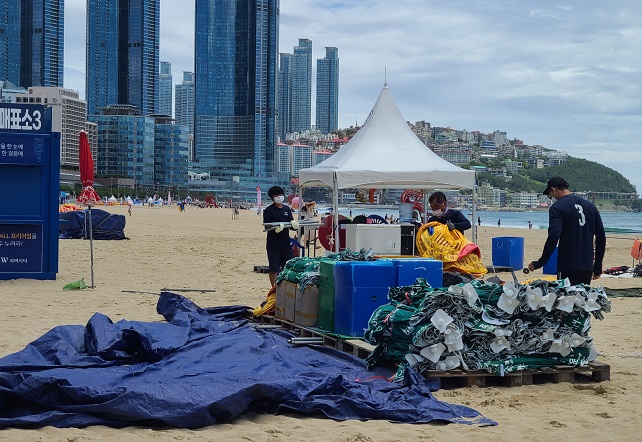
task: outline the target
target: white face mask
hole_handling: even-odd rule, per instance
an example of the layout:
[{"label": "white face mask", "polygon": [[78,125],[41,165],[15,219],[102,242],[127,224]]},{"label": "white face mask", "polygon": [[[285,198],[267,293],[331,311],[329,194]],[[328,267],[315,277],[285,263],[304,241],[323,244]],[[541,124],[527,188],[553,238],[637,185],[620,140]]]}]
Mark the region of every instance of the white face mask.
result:
[{"label": "white face mask", "polygon": [[433,216],[440,218],[441,217],[444,215],[444,211],[440,210],[433,210],[432,212]]},{"label": "white face mask", "polygon": [[282,204],[284,201],[284,196],[282,195],[278,196],[277,195],[274,199],[274,202],[278,204]]}]

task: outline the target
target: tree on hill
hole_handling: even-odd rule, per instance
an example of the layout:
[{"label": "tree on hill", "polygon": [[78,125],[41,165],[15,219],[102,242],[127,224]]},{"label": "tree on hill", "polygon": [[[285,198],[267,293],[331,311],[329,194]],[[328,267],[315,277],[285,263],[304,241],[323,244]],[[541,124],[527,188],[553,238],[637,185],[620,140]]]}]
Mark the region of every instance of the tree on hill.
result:
[{"label": "tree on hill", "polygon": [[543,188],[548,179],[554,176],[561,176],[569,183],[572,191],[620,192],[627,193],[636,193],[635,187],[620,173],[610,168],[598,163],[580,158],[569,157],[562,164],[540,169],[533,169],[523,170],[522,173],[533,180],[541,183]]}]

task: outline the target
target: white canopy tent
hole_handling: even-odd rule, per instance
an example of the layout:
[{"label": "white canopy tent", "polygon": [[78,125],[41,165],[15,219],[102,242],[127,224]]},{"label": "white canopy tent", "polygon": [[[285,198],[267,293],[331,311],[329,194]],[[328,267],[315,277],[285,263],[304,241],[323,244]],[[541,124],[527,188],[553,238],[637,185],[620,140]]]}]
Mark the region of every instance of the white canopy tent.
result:
[{"label": "white canopy tent", "polygon": [[[397,105],[387,84],[385,84],[367,120],[354,137],[333,156],[313,167],[299,170],[299,179],[301,190],[305,187],[329,187],[333,189],[333,206],[335,239],[338,226],[338,190],[349,188],[371,188],[420,189],[425,191],[429,189],[455,189],[466,188],[473,189],[473,201],[475,201],[475,172],[458,167],[444,160],[432,151],[412,132]],[[475,224],[473,221],[473,241],[477,240]],[[473,204],[473,220],[475,216],[475,204]],[[340,245],[335,241],[335,252]]]}]

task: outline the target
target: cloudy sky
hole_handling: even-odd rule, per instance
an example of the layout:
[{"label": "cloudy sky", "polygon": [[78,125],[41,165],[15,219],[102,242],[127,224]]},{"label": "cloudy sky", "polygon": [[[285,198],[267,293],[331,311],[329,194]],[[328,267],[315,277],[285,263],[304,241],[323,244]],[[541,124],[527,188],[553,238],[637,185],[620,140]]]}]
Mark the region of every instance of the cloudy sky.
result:
[{"label": "cloudy sky", "polygon": [[[570,0],[566,1],[476,0],[281,0],[280,35],[280,52],[291,52],[301,37],[313,41],[313,65],[325,55],[325,46],[339,47],[340,67],[339,126],[344,127],[362,123],[374,104],[386,78],[404,117],[409,121],[426,120],[434,125],[487,132],[505,131],[510,139],[517,138],[528,144],[538,144],[607,165],[620,172],[642,191],[642,106],[642,23],[638,0]],[[194,3],[189,0],[161,0],[161,60],[171,62],[175,83],[180,82],[182,71],[194,71]],[[79,90],[84,97],[85,35],[85,0],[65,0],[65,87]]]}]

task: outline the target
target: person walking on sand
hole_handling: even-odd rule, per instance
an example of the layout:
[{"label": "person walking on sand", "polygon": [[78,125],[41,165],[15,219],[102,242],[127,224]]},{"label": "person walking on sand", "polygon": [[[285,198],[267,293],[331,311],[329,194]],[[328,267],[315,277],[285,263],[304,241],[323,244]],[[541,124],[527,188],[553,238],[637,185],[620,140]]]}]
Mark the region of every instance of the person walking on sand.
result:
[{"label": "person walking on sand", "polygon": [[497,226],[500,227],[501,227],[501,219],[498,219]]},{"label": "person walking on sand", "polygon": [[477,219],[478,225],[479,226],[481,226],[481,220],[479,215]]},{"label": "person walking on sand", "polygon": [[606,247],[606,236],[601,217],[596,207],[590,202],[573,194],[569,189],[568,183],[561,177],[554,177],[548,180],[546,189],[542,192],[554,201],[549,210],[549,221],[548,236],[541,257],[536,261],[530,262],[527,268],[531,271],[541,268],[548,262],[557,245],[558,248],[557,272],[558,279],[568,278],[572,285],[583,284],[590,284],[591,280],[598,279],[602,273],[602,265]]}]

